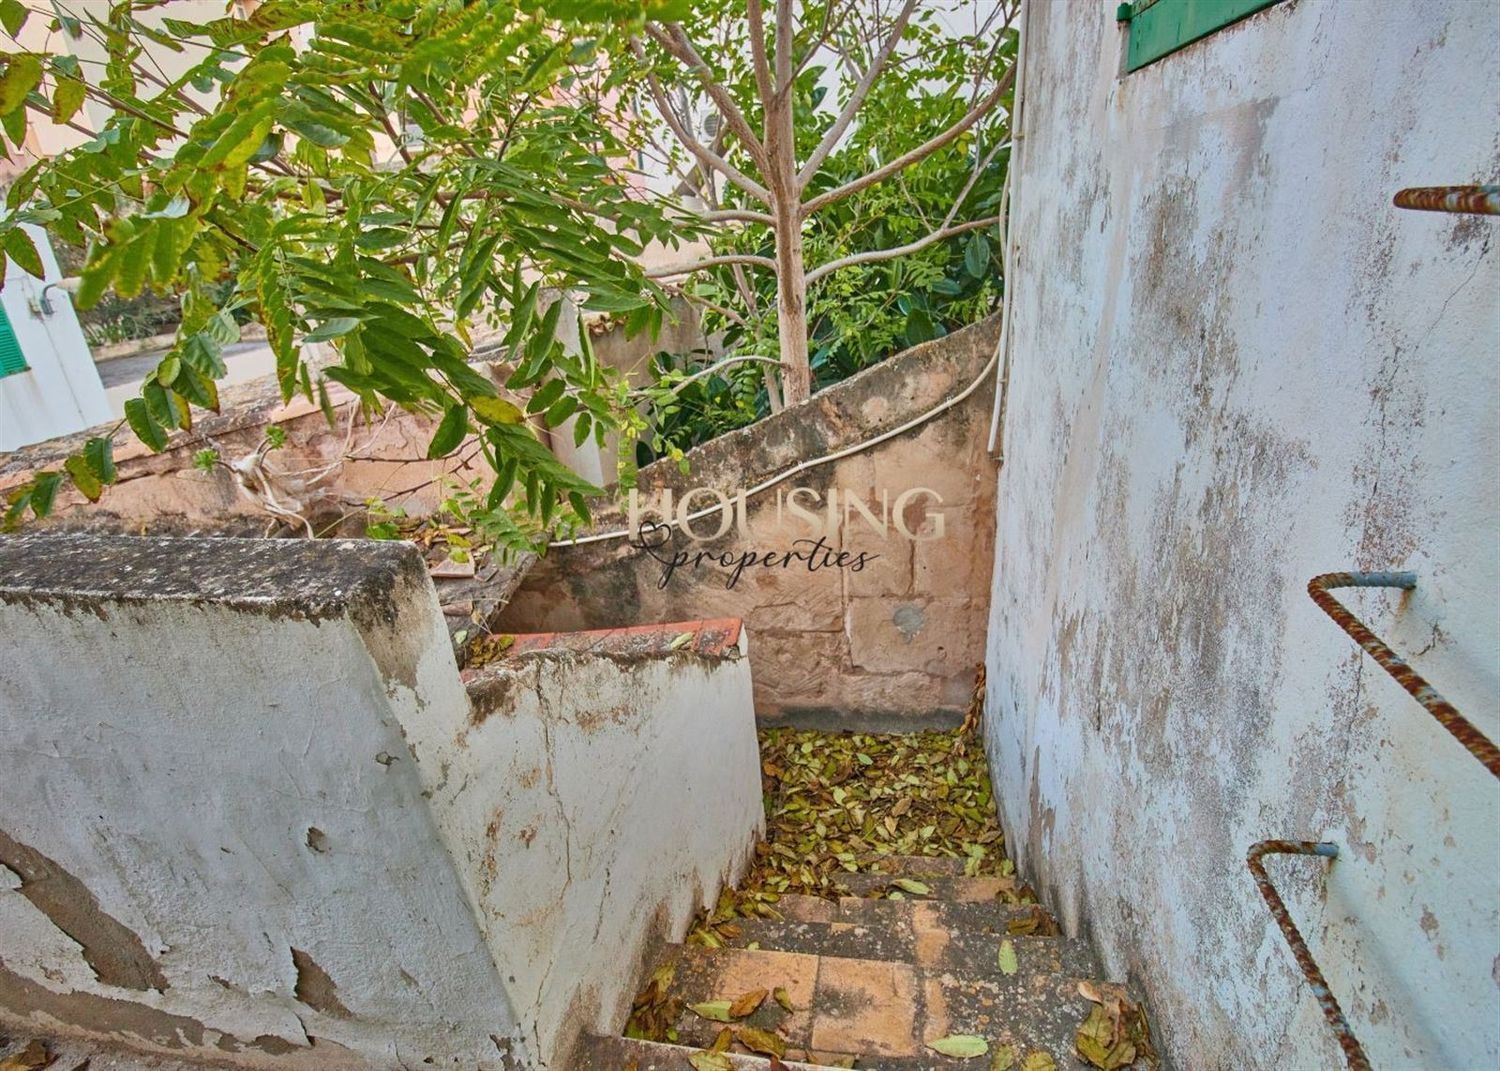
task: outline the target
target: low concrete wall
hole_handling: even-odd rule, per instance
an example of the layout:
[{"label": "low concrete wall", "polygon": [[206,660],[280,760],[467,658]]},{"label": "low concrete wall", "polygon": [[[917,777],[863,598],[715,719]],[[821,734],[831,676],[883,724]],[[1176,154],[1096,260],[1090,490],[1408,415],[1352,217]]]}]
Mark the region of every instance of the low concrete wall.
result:
[{"label": "low concrete wall", "polygon": [[[756,640],[750,651],[757,713],[762,719],[839,724],[848,716],[864,727],[906,727],[959,719],[972,691],[975,665],[981,660],[994,531],[994,484],[985,452],[991,390],[987,386],[925,425],[865,451],[800,474],[779,488],[749,499],[745,527],[692,547],[678,534],[672,547],[740,556],[748,552],[787,552],[811,532],[783,501],[788,488],[804,486],[824,497],[836,490],[841,523],[826,544],[836,553],[870,556],[861,568],[752,567],[729,589],[729,571],[712,563],[677,569],[664,584],[661,560],[623,540],[556,548],[536,564],[500,616],[503,631],[564,630],[729,615],[743,618]],[[688,452],[689,473],[667,460],[641,470],[638,481],[643,502],[708,486],[732,495],[805,460],[853,445],[899,426],[968,387],[995,351],[999,320],[993,318],[938,341],[914,348],[833,387],[801,405]],[[911,489],[928,489],[908,503],[906,525],[923,538],[909,540],[893,522],[882,537],[854,508],[845,519],[847,496],[881,516],[883,491],[891,503]],[[618,530],[627,523],[623,509],[606,506],[597,521],[599,531]],[[704,533],[717,529],[716,517],[697,523]]]},{"label": "low concrete wall", "polygon": [[[268,380],[224,390],[222,414],[198,414],[193,431],[179,436],[167,450],[155,455],[123,428],[116,437],[117,479],[98,504],[90,504],[68,484],[59,492],[53,514],[40,527],[157,534],[211,533],[258,536],[281,526],[302,535],[301,525],[284,525],[239,489],[234,475],[221,465],[206,473],[193,467],[194,453],[215,448],[226,463],[253,454],[271,426],[285,432],[285,445],[266,456],[270,471],[288,474],[278,482],[278,494],[311,520],[319,534],[349,534],[339,517],[349,514],[354,535],[363,531],[364,502],[376,497],[418,516],[434,510],[444,493],[435,480],[447,474],[464,481],[478,477],[484,468],[462,462],[463,452],[436,462],[424,457],[435,426],[429,418],[392,408],[388,416],[350,427],[348,418],[359,402],[347,389],[329,385],[338,424],[332,429],[319,407],[299,397],[283,405],[274,382]],[[0,496],[44,467],[56,467],[90,435],[106,432],[102,427],[0,455]]]},{"label": "low concrete wall", "polygon": [[147,539],[50,533],[0,539],[0,1024],[78,1035],[155,1052],[265,1068],[566,1068],[566,1050],[581,1029],[622,1027],[642,945],[655,931],[679,938],[690,914],[742,868],[761,821],[756,747],[742,640],[694,626],[693,641],[581,654],[531,652],[474,675],[475,705],[463,688],[423,560],[409,545],[342,541]]},{"label": "low concrete wall", "polygon": [[509,996],[535,1050],[549,1055],[554,1068],[571,1068],[567,1054],[582,1031],[618,1033],[624,1026],[646,954],[662,940],[680,939],[697,909],[714,903],[722,885],[741,876],[763,824],[758,752],[746,642],[739,621],[671,624],[604,634],[519,638],[508,659],[467,673],[474,714],[458,738],[438,741],[435,756],[448,772],[432,794],[433,806],[452,837],[487,939],[505,963]]},{"label": "low concrete wall", "polygon": [[0,1019],[24,1028],[70,1032],[156,1051],[272,1068],[393,1068],[459,1056],[465,1067],[525,1067],[516,1018],[424,794],[425,779],[402,737],[408,725],[467,721],[467,704],[420,558],[404,545],[299,541],[143,539],[48,534],[0,540],[0,939]]}]

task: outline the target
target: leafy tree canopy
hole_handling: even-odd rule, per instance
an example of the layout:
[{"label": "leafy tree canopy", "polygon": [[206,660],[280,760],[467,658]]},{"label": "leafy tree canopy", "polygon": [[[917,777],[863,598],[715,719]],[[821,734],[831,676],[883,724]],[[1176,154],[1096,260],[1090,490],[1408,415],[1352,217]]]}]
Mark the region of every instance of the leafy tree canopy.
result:
[{"label": "leafy tree canopy", "polygon": [[[498,478],[477,506],[474,521],[498,542],[519,546],[527,540],[504,509],[511,494],[546,525],[586,517],[585,497],[595,490],[560,464],[527,430],[522,413],[466,361],[478,325],[506,326],[502,355],[513,369],[507,387],[534,389],[529,407],[553,427],[574,416],[577,442],[604,437],[628,409],[626,389],[585,352],[569,355],[555,338],[563,303],[547,301],[549,292],[578,292],[586,308],[621,313],[637,331],[659,325],[663,295],[633,262],[644,243],[682,231],[660,202],[638,196],[616,165],[628,156],[629,131],[607,120],[630,72],[609,53],[649,17],[681,18],[678,0],[268,0],[247,17],[194,23],[163,17],[157,0],[120,0],[108,6],[60,1],[50,40],[68,37],[89,47],[6,51],[0,82],[0,123],[13,146],[42,115],[88,135],[83,145],[26,171],[10,188],[0,243],[21,268],[40,275],[41,263],[21,223],[37,223],[90,250],[79,299],[86,306],[111,289],[126,298],[148,289],[182,294],[183,321],[176,343],[125,410],[128,424],[141,440],[159,451],[174,431],[192,429],[194,409],[217,410],[222,347],[236,338],[235,312],[249,311],[267,330],[282,391],[327,401],[325,379],[345,385],[371,407],[389,401],[440,417],[430,453],[441,457],[474,432]],[[111,433],[10,495],[5,522],[47,513],[65,478],[92,500],[114,479]],[[37,15],[14,0],[0,0],[0,23],[13,39]],[[337,359],[316,368],[306,346],[326,343]]]}]

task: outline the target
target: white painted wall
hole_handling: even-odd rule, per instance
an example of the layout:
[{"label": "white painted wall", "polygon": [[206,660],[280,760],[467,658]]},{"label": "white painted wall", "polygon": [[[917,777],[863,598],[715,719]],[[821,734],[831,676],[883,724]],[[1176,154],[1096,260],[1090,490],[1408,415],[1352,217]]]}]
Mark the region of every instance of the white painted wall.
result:
[{"label": "white painted wall", "polygon": [[35,242],[46,270],[45,279],[38,280],[9,259],[0,298],[30,370],[0,377],[0,450],[8,450],[81,430],[108,421],[112,412],[68,293],[56,286],[46,292],[52,312],[42,312],[42,291],[61,278],[57,261],[42,229],[31,225],[23,225]]},{"label": "white painted wall", "polygon": [[1247,847],[1261,838],[1332,839],[1343,851],[1337,864],[1275,858],[1269,864],[1376,1068],[1492,1068],[1500,1058],[1500,786],[1313,605],[1303,588],[1313,574],[1347,568],[1416,570],[1417,592],[1355,597],[1357,610],[1493,738],[1500,737],[1500,540],[1500,253],[1500,220],[1394,210],[1390,197],[1403,186],[1494,181],[1500,174],[1500,48],[1491,5],[1454,0],[1414,5],[1303,0],[1279,4],[1132,75],[1121,76],[1123,37],[1108,3],[1031,3],[1013,290],[1013,357],[989,638],[987,738],[1010,844],[1072,931],[1087,926],[1113,972],[1143,984],[1166,1052],[1181,1068],[1333,1068],[1344,1062],[1243,864]]},{"label": "white painted wall", "polygon": [[531,1050],[557,1071],[573,1068],[567,1056],[581,1032],[617,1033],[624,1025],[646,955],[663,940],[680,940],[696,910],[714,903],[722,886],[741,877],[763,825],[758,748],[744,636],[726,656],[537,653],[485,668],[471,686],[476,696],[474,720],[455,738],[413,734],[413,746],[442,777],[431,789],[433,807],[478,909],[484,934],[505,972],[508,991]]},{"label": "white painted wall", "polygon": [[[410,545],[351,541],[155,539],[54,534],[0,538],[0,1025],[97,1037],[172,1055],[209,1056],[244,1066],[337,1071],[347,1068],[569,1069],[568,1049],[584,1030],[621,1030],[648,950],[683,936],[691,916],[744,871],[763,821],[750,672],[743,635],[717,655],[684,650],[527,653],[480,672],[470,704],[425,565]],[[340,1007],[309,997],[291,950],[305,952],[332,981]],[[46,881],[65,890],[62,910],[47,907]],[[110,957],[137,968],[123,982]],[[36,852],[60,878],[34,870]]]},{"label": "white painted wall", "polygon": [[[96,538],[53,534],[0,541],[0,833],[40,853],[78,881],[158,965],[169,987],[161,991],[100,982],[76,940],[20,891],[17,872],[0,865],[0,1024],[123,1040],[151,1050],[214,1057],[269,1068],[423,1067],[512,1068],[526,1066],[498,972],[422,793],[425,784],[403,739],[403,724],[464,724],[468,709],[430,583],[410,547],[364,543]],[[292,948],[303,950],[330,978],[349,1017],[298,1000]]]}]

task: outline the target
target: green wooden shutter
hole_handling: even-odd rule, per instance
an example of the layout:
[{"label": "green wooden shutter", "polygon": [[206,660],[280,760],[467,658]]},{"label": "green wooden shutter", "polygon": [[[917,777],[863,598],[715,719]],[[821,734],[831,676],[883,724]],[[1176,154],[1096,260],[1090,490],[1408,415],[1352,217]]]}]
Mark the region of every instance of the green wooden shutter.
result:
[{"label": "green wooden shutter", "polygon": [[0,306],[0,377],[27,371],[28,367],[9,319],[4,309]]},{"label": "green wooden shutter", "polygon": [[1257,11],[1269,6],[1278,0],[1137,0],[1137,2],[1121,4],[1117,10],[1117,20],[1128,22],[1127,71],[1134,71]]}]

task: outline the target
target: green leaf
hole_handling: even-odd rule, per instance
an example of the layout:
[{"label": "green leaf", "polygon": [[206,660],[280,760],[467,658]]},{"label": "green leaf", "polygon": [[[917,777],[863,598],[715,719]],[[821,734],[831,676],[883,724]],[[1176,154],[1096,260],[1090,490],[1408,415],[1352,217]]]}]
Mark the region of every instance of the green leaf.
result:
[{"label": "green leaf", "polygon": [[732,1001],[720,1000],[689,1005],[690,1010],[702,1018],[718,1022],[729,1023],[734,1021],[730,1013]]},{"label": "green leaf", "polygon": [[62,481],[63,474],[56,471],[44,471],[36,475],[33,479],[29,497],[29,503],[35,517],[41,519],[51,512],[56,493]]},{"label": "green leaf", "polygon": [[527,413],[536,413],[545,411],[562,397],[566,389],[567,383],[561,379],[552,379],[532,395],[527,404]]},{"label": "green leaf", "polygon": [[963,1059],[974,1058],[986,1055],[989,1051],[989,1045],[983,1038],[972,1035],[949,1035],[928,1043],[928,1047],[943,1055]]},{"label": "green leaf", "polygon": [[444,457],[453,451],[463,440],[469,431],[468,408],[462,404],[449,407],[441,420],[427,451],[427,458],[434,459]]},{"label": "green leaf", "polygon": [[990,1071],[1011,1071],[1015,1066],[1017,1057],[1014,1047],[1008,1043],[1002,1043],[996,1047],[992,1055]]},{"label": "green leaf", "polygon": [[41,257],[30,235],[19,226],[5,233],[4,246],[5,253],[24,270],[36,278],[44,278],[46,273]]},{"label": "green leaf", "polygon": [[112,454],[113,448],[113,441],[111,437],[92,437],[86,441],[83,452],[84,457],[90,469],[102,485],[112,484],[116,477],[116,470]]},{"label": "green leaf", "polygon": [[76,488],[91,502],[97,502],[102,494],[102,484],[92,470],[89,464],[82,455],[71,455],[64,463],[64,467]]},{"label": "green leaf", "polygon": [[997,960],[1000,971],[1007,976],[1016,974],[1019,968],[1017,953],[1012,940],[1006,939],[1000,943]]},{"label": "green leaf", "polygon": [[13,53],[6,57],[8,61],[4,74],[0,76],[0,115],[9,115],[24,106],[27,95],[40,83],[43,73],[42,61],[32,53]]},{"label": "green leaf", "polygon": [[554,428],[566,421],[579,407],[580,403],[576,396],[569,395],[561,398],[548,408],[544,416],[544,422],[548,428]]},{"label": "green leaf", "polygon": [[156,453],[164,449],[168,441],[166,433],[157,421],[143,398],[133,398],[126,401],[124,407],[124,415],[130,427],[139,440]]},{"label": "green leaf", "polygon": [[0,4],[0,25],[11,38],[16,39],[31,12],[20,0],[3,0]]},{"label": "green leaf", "polygon": [[302,338],[305,343],[313,343],[325,341],[340,337],[350,332],[360,324],[360,319],[353,317],[339,317],[325,321]]},{"label": "green leaf", "polygon": [[982,232],[973,232],[967,243],[964,256],[965,268],[968,273],[977,279],[983,277],[988,270],[990,258],[989,244]]},{"label": "green leaf", "polygon": [[913,895],[926,896],[931,894],[931,888],[923,882],[907,878],[897,878],[891,883],[904,891]]},{"label": "green leaf", "polygon": [[53,98],[51,112],[53,120],[63,125],[73,118],[82,106],[87,94],[85,83],[77,78],[62,77],[58,79]]}]

